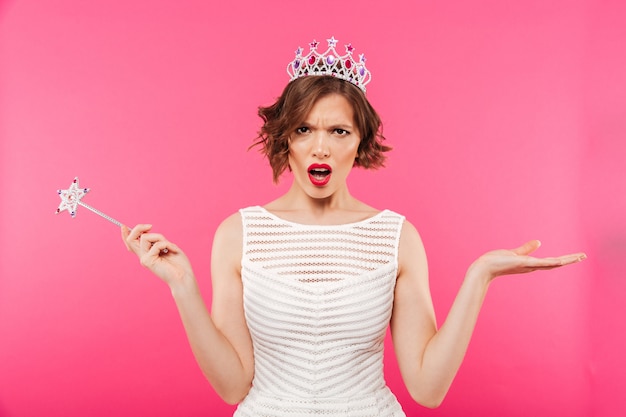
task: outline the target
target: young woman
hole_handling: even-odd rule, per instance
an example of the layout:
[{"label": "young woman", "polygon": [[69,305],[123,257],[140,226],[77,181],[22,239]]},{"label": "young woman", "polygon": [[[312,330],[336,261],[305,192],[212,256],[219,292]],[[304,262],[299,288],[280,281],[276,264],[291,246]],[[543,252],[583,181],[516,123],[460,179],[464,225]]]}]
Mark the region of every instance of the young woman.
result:
[{"label": "young woman", "polygon": [[586,256],[582,253],[542,259],[529,256],[540,244],[533,240],[513,250],[497,250],[484,254],[472,263],[444,324],[437,328],[428,282],[426,255],[418,232],[403,216],[389,210],[378,210],[351,196],[346,180],[353,167],[376,168],[383,166],[385,147],[380,131],[380,119],[364,95],[363,60],[358,68],[347,46],[347,54],[340,58],[329,40],[329,50],[322,54],[316,52],[317,43],[305,58],[299,49],[291,67],[294,76],[274,105],[258,110],[264,122],[258,142],[271,163],[275,181],[287,169],[293,173],[293,183],[286,193],[268,204],[243,209],[224,220],[215,233],[211,267],[213,291],[212,312],[208,311],[198,289],[192,267],[180,248],[147,225],[121,229],[124,242],[143,264],[166,282],[171,290],[199,366],[219,395],[230,404],[239,403],[235,416],[404,416],[402,409],[384,382],[382,357],[386,329],[390,324],[395,352],[405,384],[414,400],[429,408],[440,405],[462,361],[490,282],[498,276],[554,268],[580,261]]}]

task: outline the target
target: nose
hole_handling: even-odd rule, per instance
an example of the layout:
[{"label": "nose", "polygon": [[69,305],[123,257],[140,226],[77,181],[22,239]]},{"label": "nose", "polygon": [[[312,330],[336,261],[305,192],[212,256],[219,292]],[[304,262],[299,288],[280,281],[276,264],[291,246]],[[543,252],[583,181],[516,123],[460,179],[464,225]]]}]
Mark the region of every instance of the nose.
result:
[{"label": "nose", "polygon": [[327,158],[330,154],[329,141],[325,134],[321,133],[316,136],[314,141],[313,150],[313,156],[320,158]]}]

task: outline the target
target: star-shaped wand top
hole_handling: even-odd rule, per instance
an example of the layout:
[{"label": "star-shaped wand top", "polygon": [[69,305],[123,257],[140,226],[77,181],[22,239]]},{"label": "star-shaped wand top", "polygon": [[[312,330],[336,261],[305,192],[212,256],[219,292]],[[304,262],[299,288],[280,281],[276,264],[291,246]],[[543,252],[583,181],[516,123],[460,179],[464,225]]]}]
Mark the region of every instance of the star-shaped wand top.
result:
[{"label": "star-shaped wand top", "polygon": [[66,190],[57,190],[57,192],[61,198],[61,202],[56,211],[58,215],[61,211],[68,210],[71,216],[74,217],[76,216],[77,205],[81,203],[81,199],[90,191],[89,188],[79,188],[79,182],[78,177],[75,177],[70,187]]}]

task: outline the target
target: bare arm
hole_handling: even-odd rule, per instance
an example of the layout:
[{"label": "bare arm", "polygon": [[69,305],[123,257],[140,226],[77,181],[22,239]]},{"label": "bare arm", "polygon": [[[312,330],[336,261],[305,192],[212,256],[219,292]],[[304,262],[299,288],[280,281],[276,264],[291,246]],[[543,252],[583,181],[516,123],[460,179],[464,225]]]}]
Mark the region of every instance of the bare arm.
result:
[{"label": "bare arm", "polygon": [[[240,402],[249,391],[254,371],[252,345],[245,321],[243,310],[242,287],[240,274],[241,244],[241,223],[239,214],[235,214],[224,221],[216,232],[214,240],[211,265],[213,289],[213,309],[211,317],[200,293],[189,261],[180,248],[159,234],[151,233],[151,225],[138,225],[131,231],[123,226],[122,233],[126,246],[140,258],[141,263],[168,284],[177,307],[194,355],[202,371],[218,394],[227,402],[233,404]],[[164,254],[163,249],[169,250]]]},{"label": "bare arm", "polygon": [[400,245],[399,268],[391,327],[395,350],[401,373],[407,388],[414,400],[427,407],[437,407],[445,396],[463,360],[490,282],[499,275],[529,272],[540,269],[550,269],[580,261],[586,256],[580,253],[552,258],[535,258],[528,255],[539,247],[539,241],[531,241],[517,249],[492,251],[478,258],[470,267],[445,321],[441,327],[437,328],[428,282],[427,260],[420,237],[412,225],[404,223]]}]

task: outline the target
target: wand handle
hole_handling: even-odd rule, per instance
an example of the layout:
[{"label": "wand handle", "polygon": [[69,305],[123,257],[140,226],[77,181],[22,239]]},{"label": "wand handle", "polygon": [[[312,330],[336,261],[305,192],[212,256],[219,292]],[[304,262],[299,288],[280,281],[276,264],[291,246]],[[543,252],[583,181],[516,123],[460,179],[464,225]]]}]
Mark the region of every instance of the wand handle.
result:
[{"label": "wand handle", "polygon": [[97,209],[79,200],[77,203],[82,206],[100,216],[114,224],[118,226],[118,227],[122,227],[123,225],[122,223],[115,219],[109,216]]},{"label": "wand handle", "polygon": [[[109,216],[97,209],[79,200],[78,199],[77,203],[82,206],[96,214],[111,222],[119,227],[123,227],[123,224],[117,220]],[[168,253],[169,252],[167,248],[160,251],[163,255]]]}]

